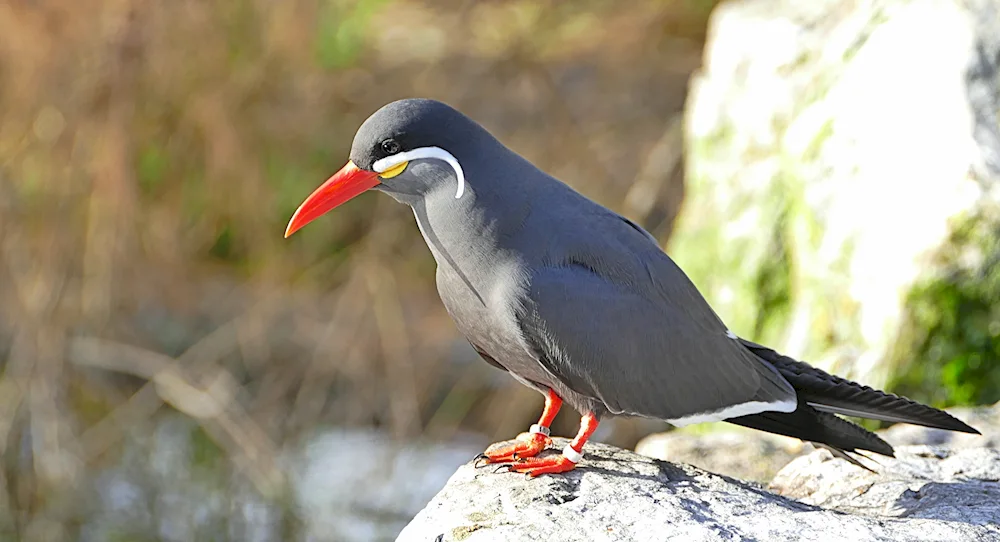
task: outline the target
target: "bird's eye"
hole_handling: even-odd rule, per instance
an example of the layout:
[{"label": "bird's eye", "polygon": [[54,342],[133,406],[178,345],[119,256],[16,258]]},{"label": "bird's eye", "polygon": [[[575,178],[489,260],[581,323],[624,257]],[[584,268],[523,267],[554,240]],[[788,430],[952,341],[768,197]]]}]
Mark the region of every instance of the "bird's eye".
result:
[{"label": "bird's eye", "polygon": [[401,148],[398,142],[392,139],[389,139],[382,141],[381,146],[382,150],[387,154],[391,155],[399,152]]}]

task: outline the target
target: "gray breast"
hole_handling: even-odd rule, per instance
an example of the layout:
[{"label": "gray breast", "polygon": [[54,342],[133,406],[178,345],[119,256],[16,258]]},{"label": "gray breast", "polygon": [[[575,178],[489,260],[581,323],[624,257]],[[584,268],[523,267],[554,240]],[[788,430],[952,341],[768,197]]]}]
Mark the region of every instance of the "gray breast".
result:
[{"label": "gray breast", "polygon": [[600,416],[607,412],[606,406],[598,399],[582,394],[570,388],[547,370],[534,358],[535,354],[525,340],[516,319],[516,305],[525,286],[522,279],[525,275],[516,263],[498,265],[496,274],[490,283],[490,287],[480,292],[474,291],[450,265],[439,265],[437,272],[437,284],[442,301],[461,333],[480,350],[502,366],[519,382],[542,393],[551,388],[568,404],[580,412],[592,412]]},{"label": "gray breast", "polygon": [[438,291],[445,307],[455,322],[458,329],[475,345],[489,354],[509,371],[520,379],[551,386],[550,378],[545,369],[532,358],[515,318],[516,305],[523,294],[525,273],[522,266],[515,258],[492,265],[488,273],[475,273],[475,282],[465,280],[469,274],[454,268],[447,262],[439,263],[437,274]]},{"label": "gray breast", "polygon": [[488,214],[485,207],[477,204],[477,194],[471,186],[470,192],[457,201],[451,191],[428,194],[425,199],[412,205],[419,228],[438,265],[436,279],[440,297],[461,332],[478,347],[488,353],[510,371],[526,377],[539,375],[544,369],[531,359],[514,317],[515,304],[524,296],[527,276],[522,254],[501,242],[507,238],[500,229],[501,221]]},{"label": "gray breast", "polygon": [[523,238],[525,230],[537,231],[524,211],[477,204],[480,195],[476,193],[474,184],[470,183],[470,192],[457,201],[452,191],[431,194],[422,201],[411,204],[421,232],[438,264],[436,279],[439,293],[444,305],[461,333],[524,384],[544,392],[548,388],[555,390],[566,402],[581,411],[603,411],[600,404],[569,389],[536,360],[536,354],[525,339],[517,318],[531,278],[529,263],[544,258],[546,243]]}]

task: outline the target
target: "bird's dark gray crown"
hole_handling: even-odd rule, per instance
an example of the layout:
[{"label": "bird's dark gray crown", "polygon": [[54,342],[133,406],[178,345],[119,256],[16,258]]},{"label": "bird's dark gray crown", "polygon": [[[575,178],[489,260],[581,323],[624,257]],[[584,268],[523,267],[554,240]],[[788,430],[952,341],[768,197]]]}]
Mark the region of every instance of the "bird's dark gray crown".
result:
[{"label": "bird's dark gray crown", "polygon": [[354,139],[350,156],[353,163],[362,169],[371,170],[374,162],[391,154],[383,148],[383,142],[390,138],[400,145],[397,153],[424,147],[440,147],[458,156],[460,148],[473,138],[486,133],[479,125],[452,107],[436,100],[414,98],[399,100],[385,105],[370,116],[359,129]]}]

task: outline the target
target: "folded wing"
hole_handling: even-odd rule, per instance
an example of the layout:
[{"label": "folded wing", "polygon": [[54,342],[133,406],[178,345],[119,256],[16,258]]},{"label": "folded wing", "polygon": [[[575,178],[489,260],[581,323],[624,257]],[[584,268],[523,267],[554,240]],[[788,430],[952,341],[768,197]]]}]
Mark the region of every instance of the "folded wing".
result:
[{"label": "folded wing", "polygon": [[665,296],[638,292],[624,281],[602,275],[599,266],[573,261],[535,270],[519,310],[519,325],[538,362],[573,391],[601,400],[611,413],[639,415],[667,420],[678,425],[716,420],[770,410],[789,411],[796,408],[796,395],[791,385],[770,365],[756,357],[729,335],[721,322],[712,327],[713,320],[692,318],[687,309],[675,305]]}]

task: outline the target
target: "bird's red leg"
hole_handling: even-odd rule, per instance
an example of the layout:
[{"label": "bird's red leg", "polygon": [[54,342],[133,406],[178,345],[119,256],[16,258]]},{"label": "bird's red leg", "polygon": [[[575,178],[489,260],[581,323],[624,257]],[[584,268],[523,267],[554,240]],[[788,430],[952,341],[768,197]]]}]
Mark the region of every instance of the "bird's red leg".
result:
[{"label": "bird's red leg", "polygon": [[529,432],[518,435],[516,442],[487,451],[480,455],[478,459],[485,459],[487,464],[492,463],[516,461],[521,458],[532,457],[541,452],[551,441],[549,428],[561,407],[562,401],[555,392],[550,389],[546,396],[543,412],[537,424],[532,425]]},{"label": "bird's red leg", "polygon": [[535,457],[514,463],[508,466],[510,471],[523,472],[533,477],[543,474],[550,474],[563,473],[573,469],[582,458],[582,450],[585,443],[597,428],[599,422],[597,416],[589,412],[582,417],[579,431],[577,435],[564,450],[562,454],[539,458]]}]

